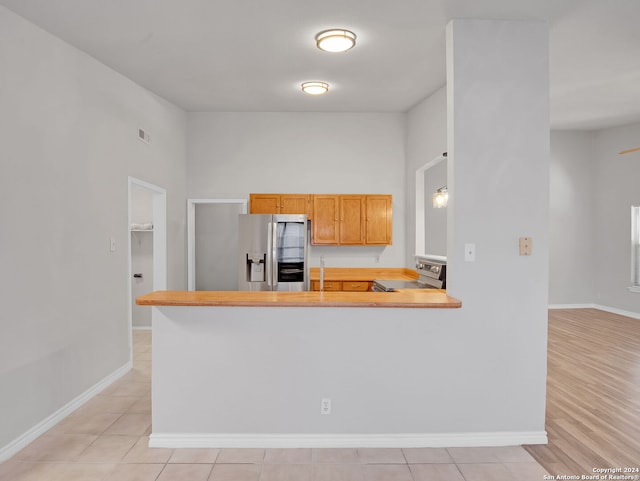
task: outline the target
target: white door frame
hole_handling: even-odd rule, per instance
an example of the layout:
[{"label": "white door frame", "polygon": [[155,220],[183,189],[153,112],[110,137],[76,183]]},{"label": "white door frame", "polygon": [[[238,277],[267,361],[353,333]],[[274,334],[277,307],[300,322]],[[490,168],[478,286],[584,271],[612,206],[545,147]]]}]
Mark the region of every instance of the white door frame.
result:
[{"label": "white door frame", "polygon": [[[133,220],[131,216],[132,204],[131,206],[132,188],[142,188],[153,194],[153,280],[152,287],[154,291],[167,289],[167,195],[165,189],[150,183],[128,176],[128,218],[127,231],[130,232],[130,227]],[[129,331],[130,359],[132,359],[132,301],[132,259],[131,261],[132,251],[131,236],[129,232],[128,239],[128,271],[127,275],[128,283],[128,313]]]},{"label": "white door frame", "polygon": [[242,213],[247,214],[247,199],[187,199],[187,221],[188,269],[188,291],[195,291],[195,280],[196,276],[195,271],[195,208],[197,204],[240,204],[242,207]]},{"label": "white door frame", "polygon": [[415,220],[415,255],[426,256],[425,235],[425,172],[432,167],[447,159],[445,155],[441,155],[436,158],[428,162],[416,170],[416,198],[415,211],[416,215]]}]

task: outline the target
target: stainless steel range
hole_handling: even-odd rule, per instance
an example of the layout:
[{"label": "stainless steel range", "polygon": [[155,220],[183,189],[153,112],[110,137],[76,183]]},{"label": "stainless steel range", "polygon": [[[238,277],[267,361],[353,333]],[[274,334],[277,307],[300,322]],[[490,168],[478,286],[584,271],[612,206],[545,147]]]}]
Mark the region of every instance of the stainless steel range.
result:
[{"label": "stainless steel range", "polygon": [[379,292],[389,292],[401,289],[420,289],[424,288],[431,289],[446,289],[446,260],[438,260],[426,257],[416,256],[416,270],[419,276],[416,280],[412,281],[394,280],[374,280],[372,290]]}]

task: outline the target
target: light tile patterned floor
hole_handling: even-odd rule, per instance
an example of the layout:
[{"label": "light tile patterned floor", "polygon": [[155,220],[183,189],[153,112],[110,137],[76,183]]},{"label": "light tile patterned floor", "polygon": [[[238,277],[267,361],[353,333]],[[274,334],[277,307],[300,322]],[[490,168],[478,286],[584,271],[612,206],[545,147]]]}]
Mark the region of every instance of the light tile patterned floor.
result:
[{"label": "light tile patterned floor", "polygon": [[133,370],[6,462],[0,465],[0,481],[513,481],[542,481],[546,472],[521,446],[486,448],[335,449],[148,449],[148,436],[151,431],[150,375],[151,371],[151,331],[134,331],[134,366]]}]

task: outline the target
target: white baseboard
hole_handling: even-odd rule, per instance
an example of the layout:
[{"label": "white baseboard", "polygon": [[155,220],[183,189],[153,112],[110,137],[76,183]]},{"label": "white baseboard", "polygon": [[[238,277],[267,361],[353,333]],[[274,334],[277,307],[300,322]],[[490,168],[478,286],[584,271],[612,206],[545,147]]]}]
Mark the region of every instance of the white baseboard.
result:
[{"label": "white baseboard", "polygon": [[596,309],[620,315],[636,319],[640,319],[640,313],[633,312],[631,311],[627,311],[607,306],[596,304],[552,304],[547,307],[550,309],[582,309],[589,308]]},{"label": "white baseboard", "polygon": [[43,434],[106,388],[131,370],[132,366],[132,362],[130,361],[75,398],[64,406],[6,445],[0,448],[0,462],[5,461]]},{"label": "white baseboard", "polygon": [[150,326],[132,326],[132,330],[142,330],[140,331],[152,330],[152,327]]},{"label": "white baseboard", "polygon": [[580,309],[593,308],[597,308],[595,304],[550,304],[547,309]]},{"label": "white baseboard", "polygon": [[594,305],[595,308],[601,310],[612,313],[636,319],[640,319],[640,313],[633,312],[631,311],[627,311],[607,306],[599,305]]},{"label": "white baseboard", "polygon": [[190,433],[172,434],[154,433],[150,435],[149,447],[156,448],[367,448],[452,447],[505,446],[528,444],[548,444],[546,431],[527,432],[434,433],[398,434],[213,434],[202,434]]}]

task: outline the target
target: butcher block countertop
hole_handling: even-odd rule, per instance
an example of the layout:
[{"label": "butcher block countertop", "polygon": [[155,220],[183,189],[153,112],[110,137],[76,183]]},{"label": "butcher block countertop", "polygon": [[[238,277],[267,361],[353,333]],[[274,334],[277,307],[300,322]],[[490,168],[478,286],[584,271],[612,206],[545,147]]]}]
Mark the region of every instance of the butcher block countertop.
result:
[{"label": "butcher block countertop", "polygon": [[[366,281],[370,282],[377,279],[384,280],[413,280],[418,278],[418,273],[414,270],[403,268],[349,268],[327,267],[325,270],[325,281],[333,282],[346,281]],[[320,269],[317,267],[310,267],[310,281],[318,281],[320,277]]]},{"label": "butcher block countertop", "polygon": [[428,289],[390,292],[319,292],[315,291],[295,292],[263,291],[158,291],[138,297],[135,302],[139,305],[164,306],[184,306],[201,307],[212,306],[245,307],[363,307],[386,308],[461,308],[461,300],[448,296],[444,290]]}]

